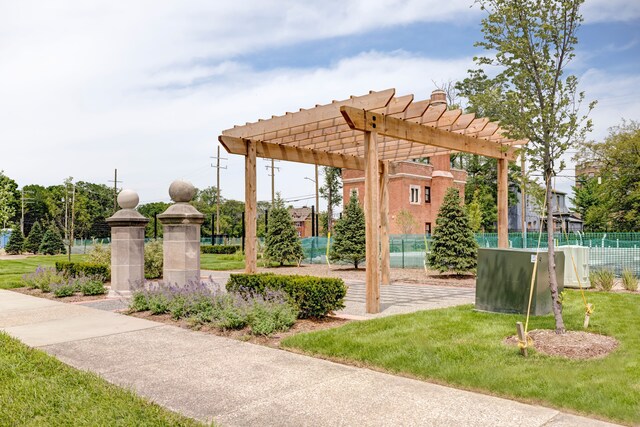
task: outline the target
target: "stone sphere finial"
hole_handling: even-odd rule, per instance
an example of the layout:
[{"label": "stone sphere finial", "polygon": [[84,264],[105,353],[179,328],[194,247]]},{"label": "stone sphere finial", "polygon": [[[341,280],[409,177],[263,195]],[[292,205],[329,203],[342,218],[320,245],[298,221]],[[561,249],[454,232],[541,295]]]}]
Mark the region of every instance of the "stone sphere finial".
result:
[{"label": "stone sphere finial", "polygon": [[172,182],[169,188],[169,194],[171,198],[174,202],[188,202],[192,200],[196,193],[196,188],[190,182],[181,180],[177,180]]},{"label": "stone sphere finial", "polygon": [[139,201],[139,197],[137,193],[133,190],[129,189],[124,189],[118,194],[117,199],[118,204],[121,208],[126,209],[134,209],[138,205]]}]

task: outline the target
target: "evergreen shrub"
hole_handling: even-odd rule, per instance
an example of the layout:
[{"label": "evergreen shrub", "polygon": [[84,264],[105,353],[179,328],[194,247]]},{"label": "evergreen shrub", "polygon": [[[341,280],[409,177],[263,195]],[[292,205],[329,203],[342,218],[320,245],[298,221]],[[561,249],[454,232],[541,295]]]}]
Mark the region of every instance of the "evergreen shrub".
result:
[{"label": "evergreen shrub", "polygon": [[33,225],[26,240],[25,239],[24,248],[25,252],[28,252],[33,254],[37,254],[38,252],[44,236],[44,231],[42,227],[37,220]]},{"label": "evergreen shrub", "polygon": [[63,241],[58,229],[55,225],[51,224],[48,228],[44,235],[40,246],[38,252],[45,255],[53,255],[66,253],[66,249]]},{"label": "evergreen shrub", "polygon": [[269,291],[283,291],[297,308],[299,312],[298,318],[312,318],[323,317],[333,311],[344,308],[344,300],[347,288],[342,279],[292,275],[277,275],[270,273],[263,273],[259,274],[232,274],[225,288],[230,292],[236,292],[242,295],[267,295]]},{"label": "evergreen shrub", "polygon": [[237,245],[202,245],[201,248],[201,254],[234,254],[240,250],[241,250],[241,247]]},{"label": "evergreen shrub", "polygon": [[7,244],[5,248],[6,253],[12,255],[17,255],[23,252],[24,241],[24,237],[19,226],[14,226],[12,229],[11,235]]},{"label": "evergreen shrub", "polygon": [[265,240],[265,246],[264,257],[270,261],[277,262],[282,266],[286,263],[294,262],[299,263],[304,256],[300,240],[289,211],[285,208],[284,203],[278,194],[275,204],[269,213],[269,218],[268,231]]},{"label": "evergreen shrub", "polygon": [[74,278],[80,276],[85,276],[98,278],[101,280],[108,280],[109,276],[109,268],[105,265],[87,262],[80,262],[58,261],[55,264],[56,271],[64,273],[68,277]]},{"label": "evergreen shrub", "polygon": [[461,205],[458,189],[451,187],[446,192],[443,203],[438,213],[436,221],[436,227],[432,235],[433,241],[431,251],[428,255],[428,263],[430,267],[441,272],[450,271],[460,274],[474,272],[477,266],[477,252],[478,246],[473,232],[470,226],[467,214]]},{"label": "evergreen shrub", "polygon": [[365,221],[363,209],[359,204],[357,197],[353,193],[345,208],[341,219],[337,221],[334,227],[334,238],[331,247],[329,257],[331,261],[346,261],[353,264],[357,270],[359,264],[365,260],[366,248],[366,242]]}]

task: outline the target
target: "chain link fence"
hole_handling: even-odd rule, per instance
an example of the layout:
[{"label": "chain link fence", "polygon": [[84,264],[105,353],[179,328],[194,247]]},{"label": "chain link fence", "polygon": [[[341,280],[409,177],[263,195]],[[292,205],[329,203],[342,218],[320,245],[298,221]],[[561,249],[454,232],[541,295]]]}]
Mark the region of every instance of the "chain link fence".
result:
[{"label": "chain link fence", "polygon": [[[594,270],[603,269],[612,270],[618,277],[625,268],[634,271],[636,275],[640,275],[640,233],[579,233],[566,234],[557,233],[554,237],[555,246],[575,245],[589,247],[589,267]],[[431,237],[422,235],[391,235],[390,240],[390,259],[391,267],[398,268],[423,268],[425,264],[426,254],[432,243]],[[326,264],[327,245],[328,240],[325,236],[301,239],[305,257],[303,262],[311,264]],[[520,233],[509,233],[509,247],[535,249],[538,245],[538,233],[532,233],[525,237]],[[479,246],[487,248],[497,248],[498,238],[497,233],[483,233],[475,235]],[[547,248],[547,234],[543,232],[540,238],[540,247],[542,251]]]}]

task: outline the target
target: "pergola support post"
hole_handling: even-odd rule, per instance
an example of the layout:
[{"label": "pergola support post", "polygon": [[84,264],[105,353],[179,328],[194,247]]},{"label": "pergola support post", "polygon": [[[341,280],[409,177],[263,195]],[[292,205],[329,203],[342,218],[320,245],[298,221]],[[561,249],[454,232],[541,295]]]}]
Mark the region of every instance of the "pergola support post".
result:
[{"label": "pergola support post", "polygon": [[366,131],[364,140],[365,162],[365,216],[366,238],[366,312],[372,314],[379,313],[380,288],[379,277],[380,273],[379,264],[379,219],[380,215],[379,210],[379,169],[378,154],[377,133]]},{"label": "pergola support post", "polygon": [[508,169],[508,159],[498,159],[497,174],[497,205],[498,216],[497,220],[498,230],[498,248],[508,248]]},{"label": "pergola support post", "polygon": [[256,172],[256,144],[250,140],[246,140],[247,148],[245,159],[245,238],[244,246],[245,250],[245,273],[256,273],[257,269],[257,252],[256,248],[257,216]]},{"label": "pergola support post", "polygon": [[381,162],[380,181],[380,246],[381,258],[380,262],[381,272],[381,285],[390,285],[390,257],[389,234],[389,194],[388,190],[389,174],[389,161]]}]

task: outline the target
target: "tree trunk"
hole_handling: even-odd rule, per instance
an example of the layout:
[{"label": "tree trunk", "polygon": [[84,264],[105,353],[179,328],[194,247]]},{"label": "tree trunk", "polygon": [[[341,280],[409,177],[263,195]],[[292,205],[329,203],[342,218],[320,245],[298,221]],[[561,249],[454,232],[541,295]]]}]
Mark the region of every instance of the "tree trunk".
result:
[{"label": "tree trunk", "polygon": [[328,202],[327,209],[327,232],[330,233],[332,232],[332,202],[333,204],[331,185],[327,185],[328,189],[328,193],[327,202]]},{"label": "tree trunk", "polygon": [[558,285],[556,275],[555,252],[554,243],[554,232],[553,211],[551,203],[552,199],[551,178],[551,171],[545,172],[547,185],[545,190],[546,192],[546,198],[547,212],[546,216],[547,220],[548,246],[548,265],[549,283],[552,300],[552,306],[555,320],[556,334],[564,334],[566,331],[563,320],[562,313],[562,306],[559,300],[558,289]]}]

